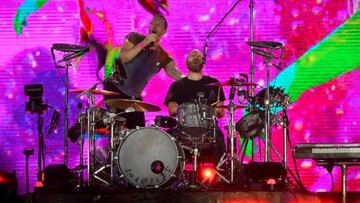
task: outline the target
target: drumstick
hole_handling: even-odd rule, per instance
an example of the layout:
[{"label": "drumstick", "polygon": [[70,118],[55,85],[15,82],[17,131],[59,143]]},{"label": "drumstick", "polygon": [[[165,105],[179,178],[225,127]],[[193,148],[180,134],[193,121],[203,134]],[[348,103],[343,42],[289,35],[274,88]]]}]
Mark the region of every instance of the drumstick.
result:
[{"label": "drumstick", "polygon": [[220,100],[219,96],[220,98],[220,87],[222,86],[218,86],[217,100],[213,103],[210,105],[213,106],[217,105],[220,101],[219,98]]}]

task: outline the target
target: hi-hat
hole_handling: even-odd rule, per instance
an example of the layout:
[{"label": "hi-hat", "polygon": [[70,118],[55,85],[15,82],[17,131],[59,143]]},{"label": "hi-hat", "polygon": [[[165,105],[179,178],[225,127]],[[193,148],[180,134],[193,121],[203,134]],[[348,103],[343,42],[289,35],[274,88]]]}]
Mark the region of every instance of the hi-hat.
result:
[{"label": "hi-hat", "polygon": [[154,112],[161,111],[160,107],[147,103],[138,100],[122,99],[110,99],[104,101],[107,106],[108,104],[108,106],[120,109],[125,110],[129,108],[133,108],[135,112]]},{"label": "hi-hat", "polygon": [[[229,109],[229,105],[222,105],[218,106],[216,106],[213,108],[220,109]],[[234,105],[234,109],[243,109],[248,107],[249,106],[243,105]]]},{"label": "hi-hat", "polygon": [[[90,93],[93,94],[101,95],[110,96],[115,96],[120,94],[115,92],[104,90],[103,90],[95,88],[96,89],[91,90]],[[74,90],[69,90],[70,93],[82,93],[88,90],[82,89],[72,89]]]}]

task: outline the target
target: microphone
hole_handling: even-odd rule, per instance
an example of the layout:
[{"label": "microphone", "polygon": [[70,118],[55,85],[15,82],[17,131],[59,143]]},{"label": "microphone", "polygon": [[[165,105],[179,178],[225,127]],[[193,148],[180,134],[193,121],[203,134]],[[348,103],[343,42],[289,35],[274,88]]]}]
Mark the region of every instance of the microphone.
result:
[{"label": "microphone", "polygon": [[205,111],[204,111],[201,103],[201,99],[204,98],[204,92],[198,92],[196,96],[197,96],[197,101],[199,108],[200,111],[202,116],[201,115],[201,119],[202,121],[205,117],[206,119]]},{"label": "microphone", "polygon": [[48,133],[47,137],[48,137],[53,133],[55,129],[57,129],[59,124],[60,112],[57,110],[55,110],[52,115],[51,122],[50,120],[50,125],[49,125],[47,133]]},{"label": "microphone", "polygon": [[198,92],[196,96],[197,96],[199,102],[200,102],[202,97],[203,99],[205,95],[204,92]]},{"label": "microphone", "polygon": [[83,105],[80,101],[77,105],[77,106],[80,111]]},{"label": "microphone", "polygon": [[[149,43],[148,47],[151,48],[153,48],[155,44],[156,43],[152,42],[150,43]],[[156,34],[156,31],[152,30],[151,32],[152,34]]]}]

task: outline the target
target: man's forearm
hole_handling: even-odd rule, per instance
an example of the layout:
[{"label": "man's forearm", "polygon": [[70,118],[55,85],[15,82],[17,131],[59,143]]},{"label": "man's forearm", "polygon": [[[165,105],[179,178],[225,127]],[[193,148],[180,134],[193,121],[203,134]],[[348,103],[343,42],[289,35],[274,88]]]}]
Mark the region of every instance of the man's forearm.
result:
[{"label": "man's forearm", "polygon": [[145,43],[141,42],[140,43],[136,45],[131,48],[126,50],[126,49],[120,51],[120,55],[119,56],[122,62],[125,63],[129,62],[130,61],[136,57],[141,51],[143,49],[143,45],[141,45]]},{"label": "man's forearm", "polygon": [[184,77],[182,73],[179,69],[177,69],[174,62],[171,62],[165,69],[166,72],[168,76],[172,77],[173,79],[178,80],[182,78],[183,77]]}]

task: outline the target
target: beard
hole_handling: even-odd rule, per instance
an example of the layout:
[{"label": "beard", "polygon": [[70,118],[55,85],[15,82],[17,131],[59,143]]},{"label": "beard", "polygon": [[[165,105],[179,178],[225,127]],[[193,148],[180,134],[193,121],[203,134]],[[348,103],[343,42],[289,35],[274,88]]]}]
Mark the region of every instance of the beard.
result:
[{"label": "beard", "polygon": [[187,65],[189,70],[196,73],[200,73],[203,67],[203,64],[201,63],[188,63]]}]

